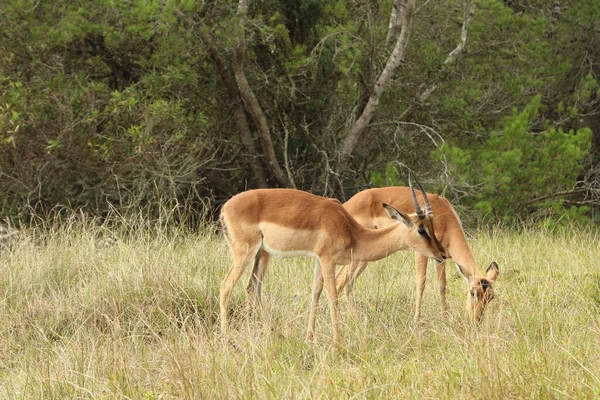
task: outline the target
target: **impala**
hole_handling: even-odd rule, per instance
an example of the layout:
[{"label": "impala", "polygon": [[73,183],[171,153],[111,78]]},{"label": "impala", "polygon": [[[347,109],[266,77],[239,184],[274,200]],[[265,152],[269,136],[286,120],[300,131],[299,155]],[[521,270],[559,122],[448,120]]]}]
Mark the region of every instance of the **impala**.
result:
[{"label": "impala", "polygon": [[[237,194],[224,204],[220,216],[223,232],[233,257],[233,264],[220,286],[220,304],[221,326],[223,332],[227,331],[227,309],[229,297],[233,288],[249,264],[254,263],[247,290],[259,301],[262,283],[271,255],[282,256],[311,256],[316,258],[315,267],[316,274],[313,284],[313,300],[318,288],[324,284],[328,294],[333,331],[333,339],[337,344],[342,340],[339,331],[338,293],[335,280],[336,266],[349,264],[354,262],[379,260],[398,250],[411,249],[438,260],[446,258],[442,250],[418,232],[420,224],[417,216],[409,216],[385,204],[378,205],[386,214],[390,222],[380,229],[369,229],[358,223],[346,210],[338,200],[325,198],[294,189],[258,189]],[[315,313],[312,308],[307,335],[308,339],[313,338]]]},{"label": "impala", "polygon": [[[493,297],[493,286],[499,273],[498,265],[493,261],[487,269],[485,277],[479,272],[469,246],[459,217],[448,200],[434,194],[427,194],[417,180],[425,206],[424,211],[420,206],[409,174],[409,187],[391,187],[368,189],[360,192],[342,205],[362,225],[369,228],[385,228],[389,223],[376,205],[385,202],[404,212],[411,212],[416,209],[418,219],[417,228],[433,241],[441,243],[446,255],[453,260],[468,284],[467,307],[470,317],[476,321],[480,320],[488,303]],[[365,269],[367,262],[364,260],[359,263],[348,265],[341,269],[336,278],[337,290],[341,291],[345,285],[347,295],[351,296],[354,284],[357,278]],[[420,319],[422,300],[426,282],[427,255],[416,253],[416,287],[415,322]],[[436,262],[436,276],[438,283],[442,309],[447,311],[446,296],[446,271],[445,262]],[[434,209],[435,216],[431,217]]]}]

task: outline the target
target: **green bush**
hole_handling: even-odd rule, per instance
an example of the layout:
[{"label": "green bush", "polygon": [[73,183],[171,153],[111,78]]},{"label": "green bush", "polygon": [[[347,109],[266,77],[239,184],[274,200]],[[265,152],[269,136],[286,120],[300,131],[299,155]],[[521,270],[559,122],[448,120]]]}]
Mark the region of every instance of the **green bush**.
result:
[{"label": "green bush", "polygon": [[588,154],[591,143],[591,131],[587,129],[565,131],[549,127],[542,132],[532,132],[530,127],[541,106],[541,97],[536,95],[523,110],[504,119],[501,129],[492,133],[484,142],[465,148],[454,145],[446,144],[431,154],[436,161],[446,160],[451,175],[457,179],[457,184],[472,191],[468,201],[479,215],[489,215],[506,222],[513,222],[517,219],[534,214],[541,217],[580,219],[587,209],[571,207],[562,195],[575,187],[578,175],[582,170],[581,160]]}]

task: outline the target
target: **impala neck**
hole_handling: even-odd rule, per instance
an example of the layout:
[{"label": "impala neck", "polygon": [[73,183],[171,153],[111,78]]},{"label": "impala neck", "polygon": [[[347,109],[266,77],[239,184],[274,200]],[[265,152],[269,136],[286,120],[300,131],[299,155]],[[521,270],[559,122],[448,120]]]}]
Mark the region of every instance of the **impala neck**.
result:
[{"label": "impala neck", "polygon": [[386,227],[379,229],[360,228],[354,236],[353,261],[375,261],[384,258],[397,251],[409,249],[404,237],[411,230],[402,223],[395,223]]},{"label": "impala neck", "polygon": [[476,263],[472,254],[464,233],[463,229],[457,229],[444,235],[448,238],[448,243],[444,243],[444,246],[449,255],[459,267],[460,271],[469,281],[472,277],[480,275],[480,273],[477,268]]}]

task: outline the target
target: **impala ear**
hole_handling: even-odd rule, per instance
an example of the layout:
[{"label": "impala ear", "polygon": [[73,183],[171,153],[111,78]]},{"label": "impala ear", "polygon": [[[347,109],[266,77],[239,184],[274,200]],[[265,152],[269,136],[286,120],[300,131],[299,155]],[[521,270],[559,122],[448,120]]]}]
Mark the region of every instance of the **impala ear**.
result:
[{"label": "impala ear", "polygon": [[408,227],[412,227],[414,224],[411,218],[407,215],[401,212],[395,208],[385,203],[383,203],[383,207],[390,218],[403,223]]},{"label": "impala ear", "polygon": [[499,268],[497,263],[496,262],[492,262],[486,271],[486,279],[490,280],[491,281],[495,281],[497,278],[499,274]]}]

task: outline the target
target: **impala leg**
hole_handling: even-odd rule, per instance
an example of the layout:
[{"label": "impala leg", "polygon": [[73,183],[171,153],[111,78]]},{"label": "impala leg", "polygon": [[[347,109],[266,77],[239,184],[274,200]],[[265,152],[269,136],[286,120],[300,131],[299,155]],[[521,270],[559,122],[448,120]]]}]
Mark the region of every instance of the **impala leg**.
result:
[{"label": "impala leg", "polygon": [[426,274],[427,264],[428,258],[420,253],[415,253],[416,277],[416,296],[415,311],[414,322],[417,323],[419,322],[421,316],[421,312],[422,300],[425,287],[426,283]]},{"label": "impala leg", "polygon": [[[345,285],[346,293],[350,306],[354,308],[355,306],[354,288],[356,280],[362,273],[365,269],[368,264],[367,262],[356,262],[348,265],[347,277],[345,281]],[[344,286],[339,284],[337,288],[339,294]]]},{"label": "impala leg", "polygon": [[346,292],[348,295],[353,292],[354,285],[359,275],[363,272],[366,267],[368,263],[366,262],[357,262],[359,263],[343,266],[340,270],[336,275],[336,286],[338,293],[341,293],[344,288],[346,288]]},{"label": "impala leg", "polygon": [[345,265],[337,272],[336,277],[336,286],[338,293],[341,293],[344,288],[346,285],[349,278],[350,272],[350,265]]},{"label": "impala leg", "polygon": [[359,262],[355,264],[351,264],[351,273],[346,288],[346,292],[349,297],[351,293],[353,293],[355,283],[358,277],[363,273],[365,269],[368,264],[368,262]]},{"label": "impala leg", "polygon": [[260,306],[261,304],[261,300],[263,281],[267,271],[270,259],[270,255],[268,252],[261,248],[257,254],[255,258],[253,269],[250,276],[246,289],[248,294],[254,301],[255,305]]},{"label": "impala leg", "polygon": [[439,291],[442,310],[443,314],[447,314],[448,310],[446,299],[446,286],[447,282],[446,271],[446,263],[436,263],[436,279],[437,277]]},{"label": "impala leg", "polygon": [[226,333],[227,329],[227,309],[229,298],[233,288],[238,281],[245,270],[255,256],[259,249],[259,245],[255,245],[251,248],[247,243],[237,244],[231,245],[234,260],[233,264],[228,273],[221,283],[220,288],[220,305],[221,327],[222,333]]},{"label": "impala leg", "polygon": [[307,340],[309,341],[313,339],[316,322],[316,315],[318,303],[321,294],[323,289],[323,277],[319,260],[315,258],[315,263],[313,279],[312,292],[311,307],[310,311],[309,322],[307,330]]},{"label": "impala leg", "polygon": [[343,344],[342,338],[340,333],[339,324],[340,319],[338,299],[338,295],[336,287],[335,274],[335,264],[328,262],[323,262],[321,259],[321,268],[324,285],[328,295],[333,331],[333,339],[335,344],[339,345]]}]

